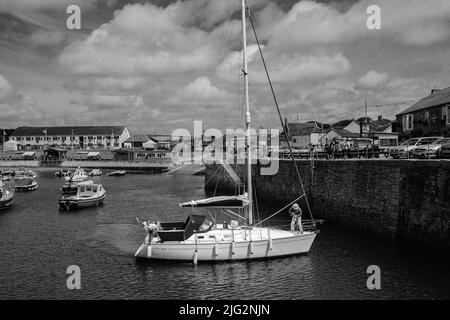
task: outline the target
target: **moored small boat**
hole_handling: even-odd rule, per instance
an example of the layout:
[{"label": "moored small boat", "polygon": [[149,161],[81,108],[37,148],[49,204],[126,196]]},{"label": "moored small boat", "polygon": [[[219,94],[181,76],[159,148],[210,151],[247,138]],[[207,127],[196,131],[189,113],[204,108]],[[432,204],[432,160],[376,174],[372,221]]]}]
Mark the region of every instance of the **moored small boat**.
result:
[{"label": "moored small boat", "polygon": [[13,202],[14,195],[14,191],[7,187],[0,181],[0,210],[7,209],[11,207]]},{"label": "moored small boat", "polygon": [[65,177],[70,176],[71,172],[70,170],[66,169],[62,169],[59,171],[55,172],[55,176],[58,177]]},{"label": "moored small boat", "polygon": [[15,180],[28,179],[36,179],[37,175],[36,172],[35,172],[31,170],[16,170],[18,171],[14,171],[14,176]]},{"label": "moored small boat", "polygon": [[79,182],[87,180],[88,176],[84,170],[84,169],[81,168],[79,166],[74,172],[72,175],[68,176],[65,177],[65,181],[70,182]]},{"label": "moored small boat", "polygon": [[89,176],[100,176],[102,175],[102,171],[99,169],[93,169],[89,174]]},{"label": "moored small boat", "polygon": [[106,175],[111,176],[122,176],[126,174],[126,171],[124,170],[119,170],[111,172],[110,172]]},{"label": "moored small boat", "polygon": [[106,196],[106,192],[102,185],[93,183],[93,184],[84,185],[82,184],[77,186],[77,190],[76,195],[64,196],[58,201],[60,209],[69,211],[69,210],[85,208],[91,207],[98,206],[102,204]]},{"label": "moored small boat", "polygon": [[36,190],[38,188],[38,184],[36,180],[30,178],[24,179],[24,178],[17,181],[15,187],[14,187],[16,192],[28,192]]}]

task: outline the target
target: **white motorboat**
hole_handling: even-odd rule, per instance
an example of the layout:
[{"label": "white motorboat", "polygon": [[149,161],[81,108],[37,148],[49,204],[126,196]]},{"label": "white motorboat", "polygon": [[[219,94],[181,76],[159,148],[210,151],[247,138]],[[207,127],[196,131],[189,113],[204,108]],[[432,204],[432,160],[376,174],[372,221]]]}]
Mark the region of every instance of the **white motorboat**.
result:
[{"label": "white motorboat", "polygon": [[88,175],[86,174],[85,170],[79,167],[74,171],[74,172],[72,175],[68,176],[65,177],[65,181],[68,182],[79,182],[84,181],[88,179]]},{"label": "white motorboat", "polygon": [[[180,203],[180,207],[190,207],[192,211],[184,222],[162,223],[143,222],[144,227],[148,234],[134,256],[151,259],[191,261],[195,263],[200,261],[209,262],[247,259],[247,260],[286,256],[305,253],[309,251],[318,232],[315,227],[316,223],[312,216],[310,208],[297,166],[292,155],[292,150],[288,142],[291,158],[297,171],[302,194],[293,202],[264,220],[255,223],[252,178],[252,157],[248,87],[248,78],[246,46],[246,7],[245,0],[242,0],[243,53],[244,59],[243,66],[245,102],[246,148],[246,193],[235,196],[216,197],[195,201]],[[289,206],[302,199],[312,218],[307,224],[303,224],[303,231],[288,231],[273,227],[262,227],[263,223],[273,216],[281,212]],[[235,219],[228,223],[218,224],[210,213],[200,214],[200,208],[240,219],[244,222],[240,226]]]},{"label": "white motorboat", "polygon": [[0,210],[2,210],[10,208],[12,206],[14,195],[14,191],[9,187],[3,184],[3,183],[0,179]]},{"label": "white motorboat", "polygon": [[102,204],[106,196],[106,192],[101,184],[91,183],[93,184],[77,184],[77,191],[75,195],[63,196],[59,201],[59,208],[65,210],[69,211],[69,210],[85,208],[98,206]]},{"label": "white motorboat", "polygon": [[67,177],[71,175],[71,171],[67,169],[62,169],[59,171],[55,172],[55,176],[58,177]]},{"label": "white motorboat", "polygon": [[122,176],[126,174],[126,171],[124,170],[119,170],[115,171],[107,173],[108,176]]},{"label": "white motorboat", "polygon": [[99,169],[93,169],[89,174],[89,176],[100,176],[102,175],[102,171]]}]

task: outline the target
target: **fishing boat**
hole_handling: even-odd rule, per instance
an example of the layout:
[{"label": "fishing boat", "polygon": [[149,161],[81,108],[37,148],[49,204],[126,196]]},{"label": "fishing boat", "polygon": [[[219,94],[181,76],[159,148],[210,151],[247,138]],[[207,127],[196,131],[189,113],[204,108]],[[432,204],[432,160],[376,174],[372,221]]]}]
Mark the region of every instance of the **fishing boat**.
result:
[{"label": "fishing boat", "polygon": [[86,174],[85,170],[79,167],[74,171],[74,173],[69,176],[66,176],[65,179],[66,182],[79,182],[84,181],[88,179],[88,175]]},{"label": "fishing boat", "polygon": [[102,204],[106,196],[106,192],[101,184],[91,183],[93,184],[77,184],[77,191],[75,195],[66,196],[62,196],[58,203],[60,209],[69,211],[69,210],[85,208],[98,206]]},{"label": "fishing boat", "polygon": [[76,194],[78,190],[78,186],[83,185],[90,185],[94,183],[92,180],[85,180],[87,181],[77,182],[67,182],[63,185],[62,185],[60,189],[62,193],[62,194],[66,194],[71,195]]},{"label": "fishing boat", "polygon": [[38,188],[38,184],[36,180],[31,178],[24,178],[16,181],[14,182],[16,183],[14,188],[16,192],[28,192],[36,190]]},{"label": "fishing boat", "polygon": [[[137,218],[147,232],[143,242],[135,253],[135,257],[162,260],[170,260],[193,261],[192,263],[237,260],[248,260],[287,256],[308,253],[317,234],[316,223],[312,216],[305,191],[299,174],[299,197],[280,210],[263,220],[256,222],[254,215],[254,201],[252,181],[252,157],[249,102],[246,39],[246,0],[242,0],[243,59],[244,91],[246,135],[246,192],[240,195],[215,197],[194,201],[179,203],[179,207],[190,208],[191,210],[186,220],[166,223],[146,221],[142,222]],[[274,227],[263,227],[262,224],[301,199],[311,215],[311,220],[303,224],[303,229],[290,231]],[[220,213],[235,219],[219,223],[216,219]],[[289,143],[287,141],[291,154],[293,165],[297,168]],[[283,123],[280,112],[279,113],[281,125]],[[206,209],[206,214],[200,211]]]},{"label": "fishing boat", "polygon": [[87,175],[92,176],[100,176],[102,175],[102,171],[99,169],[94,169]]},{"label": "fishing boat", "polygon": [[14,195],[14,191],[5,185],[4,185],[2,181],[0,181],[0,210],[2,210],[10,208],[12,206]]},{"label": "fishing boat", "polygon": [[122,176],[126,174],[126,171],[124,170],[119,170],[115,171],[107,173],[108,176]]}]

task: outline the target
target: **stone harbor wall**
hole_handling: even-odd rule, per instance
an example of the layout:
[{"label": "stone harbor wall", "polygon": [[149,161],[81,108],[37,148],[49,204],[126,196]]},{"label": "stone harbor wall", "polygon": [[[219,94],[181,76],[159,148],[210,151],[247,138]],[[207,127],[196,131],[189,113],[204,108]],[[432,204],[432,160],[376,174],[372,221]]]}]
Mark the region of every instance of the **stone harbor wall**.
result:
[{"label": "stone harbor wall", "polygon": [[[442,160],[318,160],[314,161],[304,160],[297,162],[310,203],[316,218],[320,218],[363,230],[382,237],[421,247],[446,254],[450,254],[450,161]],[[269,176],[261,175],[259,165],[253,165],[255,188],[259,199],[283,205],[290,202],[301,194],[295,169],[291,161],[280,160],[278,174]],[[219,190],[223,192],[235,192],[237,187],[226,170],[222,170],[220,164],[207,164],[205,171],[205,189],[210,190]],[[245,165],[231,165],[240,178],[244,179]],[[305,211],[305,203],[301,203]]]}]

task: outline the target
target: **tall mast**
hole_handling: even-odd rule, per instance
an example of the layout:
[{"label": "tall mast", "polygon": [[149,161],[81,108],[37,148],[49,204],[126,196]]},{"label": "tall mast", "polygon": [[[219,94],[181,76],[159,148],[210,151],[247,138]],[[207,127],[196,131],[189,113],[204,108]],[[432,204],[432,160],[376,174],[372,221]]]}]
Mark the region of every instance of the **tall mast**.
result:
[{"label": "tall mast", "polygon": [[246,136],[247,158],[247,189],[249,202],[248,211],[248,221],[249,225],[253,225],[252,194],[252,189],[251,152],[251,143],[250,120],[249,100],[248,83],[247,50],[246,27],[246,1],[242,0],[242,22],[243,44],[243,69],[244,77],[245,113]]}]

